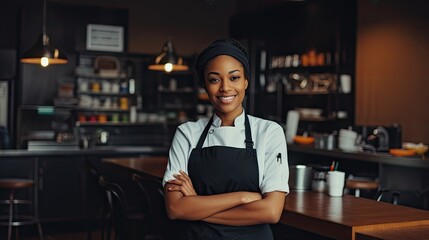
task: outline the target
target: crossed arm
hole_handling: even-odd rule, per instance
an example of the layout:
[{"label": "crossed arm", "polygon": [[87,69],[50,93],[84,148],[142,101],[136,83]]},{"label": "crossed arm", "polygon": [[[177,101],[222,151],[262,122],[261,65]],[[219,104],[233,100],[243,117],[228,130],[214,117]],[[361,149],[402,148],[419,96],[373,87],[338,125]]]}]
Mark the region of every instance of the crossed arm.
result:
[{"label": "crossed arm", "polygon": [[257,192],[245,192],[245,191],[211,195],[205,196],[198,196],[193,188],[191,180],[185,172],[181,171],[179,175],[175,175],[176,179],[168,182],[165,186],[166,209],[168,215],[171,219],[194,220],[200,220],[212,223],[235,226],[251,225],[265,223],[277,223],[282,213],[285,199],[285,192],[272,192],[262,195]]}]

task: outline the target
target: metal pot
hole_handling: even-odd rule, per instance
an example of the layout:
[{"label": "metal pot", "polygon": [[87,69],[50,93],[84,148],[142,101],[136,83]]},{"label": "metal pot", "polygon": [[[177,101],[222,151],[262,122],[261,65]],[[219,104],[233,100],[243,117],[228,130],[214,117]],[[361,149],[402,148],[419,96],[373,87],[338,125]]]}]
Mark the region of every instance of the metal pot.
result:
[{"label": "metal pot", "polygon": [[311,188],[311,187],[313,176],[313,168],[305,165],[293,165],[289,168],[290,172],[289,185],[292,190],[303,191],[312,189]]}]

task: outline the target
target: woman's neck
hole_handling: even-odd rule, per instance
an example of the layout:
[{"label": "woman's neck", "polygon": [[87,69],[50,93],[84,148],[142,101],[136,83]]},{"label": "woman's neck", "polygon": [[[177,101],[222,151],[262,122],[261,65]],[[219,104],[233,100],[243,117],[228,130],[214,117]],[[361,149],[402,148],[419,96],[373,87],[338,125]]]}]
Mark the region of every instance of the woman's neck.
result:
[{"label": "woman's neck", "polygon": [[222,120],[221,126],[234,126],[234,123],[235,119],[243,113],[243,109],[240,110],[242,111],[230,113],[223,113],[216,111],[217,116]]}]

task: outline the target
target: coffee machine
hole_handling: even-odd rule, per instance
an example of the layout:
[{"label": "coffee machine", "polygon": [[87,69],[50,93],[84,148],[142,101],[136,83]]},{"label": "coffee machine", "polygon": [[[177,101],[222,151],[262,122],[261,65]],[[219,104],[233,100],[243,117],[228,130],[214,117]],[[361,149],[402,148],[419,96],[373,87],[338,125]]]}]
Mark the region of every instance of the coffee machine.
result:
[{"label": "coffee machine", "polygon": [[391,149],[395,149],[402,148],[402,129],[400,124],[393,124],[389,126],[380,126],[368,125],[356,126],[356,130],[361,134],[364,145],[378,152],[387,152]]}]

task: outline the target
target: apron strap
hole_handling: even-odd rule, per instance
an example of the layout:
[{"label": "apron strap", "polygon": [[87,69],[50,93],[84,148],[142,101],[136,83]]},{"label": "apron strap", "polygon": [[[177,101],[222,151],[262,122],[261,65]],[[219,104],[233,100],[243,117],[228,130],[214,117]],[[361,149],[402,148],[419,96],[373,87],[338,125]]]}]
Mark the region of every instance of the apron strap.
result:
[{"label": "apron strap", "polygon": [[[249,120],[247,114],[245,114],[245,134],[246,138],[245,141],[246,149],[253,149],[254,142],[253,142],[252,138],[250,125]],[[196,149],[201,149],[206,138],[208,132],[210,128],[213,121],[213,116],[212,116],[206,126],[199,139]]]},{"label": "apron strap", "polygon": [[245,138],[246,149],[253,149],[254,142],[253,142],[252,138],[250,125],[249,120],[247,114],[245,114],[245,130],[246,140]]},{"label": "apron strap", "polygon": [[208,132],[213,121],[213,116],[212,116],[209,121],[200,137],[198,143],[196,147],[196,149],[200,150],[201,149],[206,138]]}]

